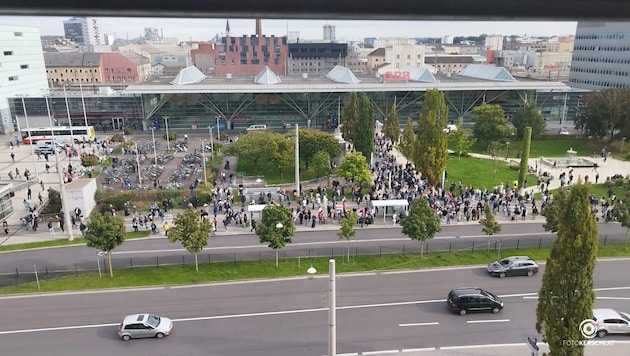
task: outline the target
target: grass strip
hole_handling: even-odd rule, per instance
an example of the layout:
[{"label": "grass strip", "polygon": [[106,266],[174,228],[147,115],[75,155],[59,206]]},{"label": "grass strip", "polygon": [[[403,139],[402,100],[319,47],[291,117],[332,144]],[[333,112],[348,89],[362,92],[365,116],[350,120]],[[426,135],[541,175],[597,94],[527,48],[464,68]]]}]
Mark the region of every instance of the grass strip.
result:
[{"label": "grass strip", "polygon": [[[0,294],[9,294],[87,290],[115,288],[207,283],[212,282],[302,276],[306,277],[306,269],[311,266],[315,267],[319,274],[327,274],[328,257],[293,259],[282,260],[278,268],[273,260],[221,262],[208,263],[201,254],[198,273],[193,264],[152,267],[138,267],[115,270],[113,279],[104,271],[102,278],[97,273],[83,274],[77,276],[46,280],[40,275],[41,291],[35,283],[26,283],[15,286],[0,288]],[[337,273],[432,268],[451,266],[482,265],[498,259],[498,250],[486,250],[476,251],[442,252],[426,253],[423,260],[419,254],[404,254],[351,256],[349,263],[344,256],[336,256],[337,264]],[[501,258],[512,255],[527,255],[539,261],[546,261],[551,248],[519,249],[500,249]],[[630,249],[626,249],[623,244],[609,244],[599,248],[598,257],[615,257],[630,256]]]},{"label": "grass strip", "polygon": [[[70,241],[66,239],[61,239],[37,242],[22,243],[18,244],[6,245],[0,246],[0,252],[4,252],[13,251],[34,249],[52,247],[65,246],[86,245],[86,240],[81,237],[77,237]],[[149,237],[150,231],[140,231],[136,232],[127,232],[126,240],[134,239],[143,238]]]}]

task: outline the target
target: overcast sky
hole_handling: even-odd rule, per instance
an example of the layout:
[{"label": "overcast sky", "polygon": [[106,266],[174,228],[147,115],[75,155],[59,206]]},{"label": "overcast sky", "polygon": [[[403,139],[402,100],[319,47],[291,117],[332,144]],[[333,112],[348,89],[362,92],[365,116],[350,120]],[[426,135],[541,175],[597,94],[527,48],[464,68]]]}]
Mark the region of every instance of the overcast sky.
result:
[{"label": "overcast sky", "polygon": [[[300,38],[308,40],[323,39],[323,27],[326,23],[336,26],[336,40],[362,40],[367,37],[441,37],[446,35],[461,36],[475,36],[480,34],[525,35],[535,35],[546,36],[575,34],[576,22],[497,22],[403,21],[358,21],[316,20],[268,20],[262,19],[263,34],[269,35],[284,36],[288,31],[300,31]],[[173,37],[183,40],[209,40],[217,34],[225,31],[226,19],[214,19],[132,18],[100,18],[104,33],[115,34],[117,38],[134,38],[144,35],[144,27],[154,27],[162,30],[165,37]],[[0,16],[0,24],[11,25],[25,25],[39,27],[42,35],[63,35],[63,21],[70,17],[18,17]],[[251,35],[255,33],[255,19],[230,19],[231,36]]]}]

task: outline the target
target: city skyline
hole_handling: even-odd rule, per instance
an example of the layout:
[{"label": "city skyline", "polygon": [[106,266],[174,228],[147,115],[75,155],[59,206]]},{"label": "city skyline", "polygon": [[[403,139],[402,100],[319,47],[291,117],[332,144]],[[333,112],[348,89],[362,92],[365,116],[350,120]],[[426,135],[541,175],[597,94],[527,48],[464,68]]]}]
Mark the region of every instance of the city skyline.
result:
[{"label": "city skyline", "polygon": [[[549,21],[356,21],[327,19],[317,20],[275,20],[262,18],[262,33],[268,35],[285,36],[287,31],[300,33],[300,38],[306,40],[321,40],[323,36],[323,25],[328,24],[335,26],[336,41],[360,41],[368,37],[407,37],[411,38],[424,37],[465,36],[477,36],[481,34],[492,34],[528,36],[563,36],[575,34],[577,22]],[[122,18],[100,17],[103,33],[115,34],[116,38],[129,39],[143,36],[145,27],[156,27],[167,38],[175,38],[182,40],[206,41],[225,33],[226,18],[198,19],[163,18]],[[63,22],[73,16],[62,17],[0,16],[0,24],[39,27],[42,35],[64,35]],[[231,35],[237,37],[255,34],[255,19],[229,19]]]}]

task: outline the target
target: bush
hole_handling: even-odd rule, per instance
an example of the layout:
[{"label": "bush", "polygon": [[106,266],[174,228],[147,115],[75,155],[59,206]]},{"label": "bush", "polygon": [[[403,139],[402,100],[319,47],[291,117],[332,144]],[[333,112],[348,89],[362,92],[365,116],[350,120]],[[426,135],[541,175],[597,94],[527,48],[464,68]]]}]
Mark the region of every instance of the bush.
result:
[{"label": "bush", "polygon": [[133,128],[129,127],[124,127],[123,130],[124,135],[132,135],[136,132],[135,131]]},{"label": "bush", "polygon": [[122,145],[123,148],[129,148],[133,147],[136,143],[134,141],[128,140],[129,141],[125,141]]},{"label": "bush", "polygon": [[227,142],[229,139],[229,135],[225,133],[221,132],[220,133],[220,137],[222,142]]},{"label": "bush", "polygon": [[118,192],[112,193],[102,190],[97,190],[95,197],[98,205],[98,210],[103,213],[107,212],[111,204],[116,210],[121,210],[126,202],[133,204],[144,202],[149,204],[154,203],[160,203],[165,199],[171,198],[174,199],[185,193],[181,191],[173,190],[132,191]]},{"label": "bush", "polygon": [[100,161],[99,157],[93,154],[86,154],[88,155],[81,156],[81,164],[86,167],[90,167],[98,165]]},{"label": "bush", "polygon": [[112,136],[111,135],[110,141],[115,142],[124,142],[125,140],[124,136],[120,134],[116,134]]},{"label": "bush", "polygon": [[[175,141],[177,138],[177,133],[172,131],[171,130],[168,134],[168,140],[171,141]],[[163,136],[163,139],[166,140],[167,140],[167,136],[166,132]]]},{"label": "bush", "polygon": [[52,189],[48,188],[48,196],[49,200],[46,209],[42,212],[47,213],[58,213],[62,208],[62,203],[60,193],[59,191]]}]

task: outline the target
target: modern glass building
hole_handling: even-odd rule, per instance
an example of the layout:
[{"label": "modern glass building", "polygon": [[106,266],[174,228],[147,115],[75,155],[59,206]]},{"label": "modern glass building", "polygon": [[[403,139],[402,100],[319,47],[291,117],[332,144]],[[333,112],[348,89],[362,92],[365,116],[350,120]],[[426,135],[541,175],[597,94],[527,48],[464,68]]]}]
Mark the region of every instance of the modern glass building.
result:
[{"label": "modern glass building", "polygon": [[[461,116],[466,123],[470,118],[474,107],[484,103],[497,104],[503,107],[508,118],[528,100],[534,100],[548,122],[574,121],[583,91],[576,91],[559,82],[514,79],[502,68],[486,67],[482,68],[472,65],[470,70],[451,76],[434,76],[425,69],[415,68],[400,68],[401,72],[385,74],[381,76],[357,76],[346,68],[338,66],[325,75],[315,76],[278,76],[267,67],[256,76],[241,77],[225,76],[207,77],[194,67],[185,68],[176,79],[160,79],[146,83],[131,85],[121,92],[111,95],[84,95],[86,117],[90,125],[95,125],[98,130],[117,130],[124,126],[132,126],[144,130],[153,125],[160,127],[164,125],[164,118],[168,117],[169,129],[184,130],[207,130],[209,126],[239,130],[253,124],[265,124],[272,129],[293,124],[322,128],[336,123],[349,93],[367,94],[375,113],[375,120],[383,121],[395,102],[402,125],[410,118],[417,120],[426,91],[435,88],[444,92],[449,110],[449,119],[454,121]],[[68,96],[68,107],[63,93],[55,93],[47,100],[57,124],[67,124],[68,110],[74,125],[83,125],[84,117],[81,96],[74,92]],[[46,98],[25,98],[29,117],[47,118]],[[23,111],[21,98],[13,98],[10,103],[12,113],[21,117]]]}]

